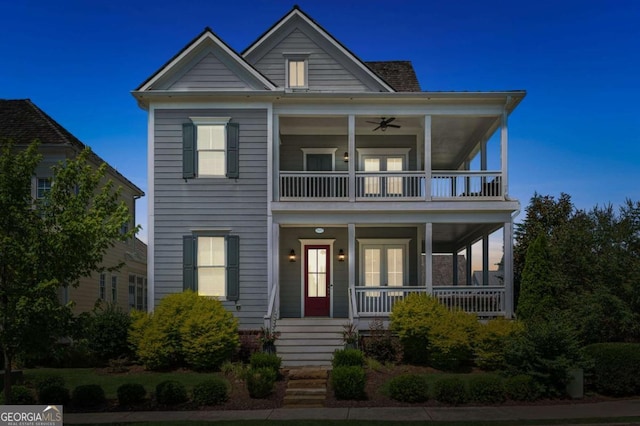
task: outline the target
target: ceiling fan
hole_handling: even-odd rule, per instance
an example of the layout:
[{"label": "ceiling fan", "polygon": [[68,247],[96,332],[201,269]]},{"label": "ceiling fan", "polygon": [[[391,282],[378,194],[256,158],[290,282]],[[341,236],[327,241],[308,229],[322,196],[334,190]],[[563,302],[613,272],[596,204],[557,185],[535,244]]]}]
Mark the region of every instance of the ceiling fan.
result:
[{"label": "ceiling fan", "polygon": [[380,122],[366,121],[367,123],[376,124],[377,124],[377,127],[376,127],[372,130],[375,131],[379,129],[384,132],[388,127],[395,128],[400,128],[401,126],[393,124],[388,124],[392,122],[397,118],[393,117],[386,119],[385,117],[381,117],[381,118]]}]

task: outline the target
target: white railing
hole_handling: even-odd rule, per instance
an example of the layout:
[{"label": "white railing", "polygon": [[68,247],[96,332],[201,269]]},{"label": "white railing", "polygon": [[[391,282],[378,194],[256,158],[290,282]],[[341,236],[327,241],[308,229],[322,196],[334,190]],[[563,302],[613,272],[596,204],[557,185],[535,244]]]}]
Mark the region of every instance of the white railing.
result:
[{"label": "white railing", "polygon": [[278,316],[276,306],[275,306],[278,299],[279,287],[278,285],[274,285],[274,287],[272,288],[268,303],[266,316],[265,314],[264,319],[264,325],[265,329],[269,330],[276,321]]},{"label": "white railing", "polygon": [[484,197],[502,197],[501,171],[434,171],[432,174],[432,187],[431,194],[433,199],[442,198],[448,198],[459,199],[462,197],[471,197],[475,198]]},{"label": "white railing", "polygon": [[356,172],[356,198],[361,199],[382,199],[417,198],[424,197],[424,181],[425,177],[424,172],[418,171],[404,171],[400,172]]},{"label": "white railing", "polygon": [[288,199],[307,199],[311,198],[330,199],[343,199],[349,197],[348,190],[348,173],[344,172],[306,172],[299,171],[295,172],[280,172],[280,198],[285,200]]},{"label": "white railing", "polygon": [[[455,308],[482,316],[505,316],[505,288],[501,286],[438,286],[433,288],[433,294],[441,303],[450,308]],[[428,293],[428,288],[419,286],[406,286],[398,287],[385,286],[381,287],[355,287],[357,311],[361,316],[388,316],[391,312],[394,304],[412,293]]]}]

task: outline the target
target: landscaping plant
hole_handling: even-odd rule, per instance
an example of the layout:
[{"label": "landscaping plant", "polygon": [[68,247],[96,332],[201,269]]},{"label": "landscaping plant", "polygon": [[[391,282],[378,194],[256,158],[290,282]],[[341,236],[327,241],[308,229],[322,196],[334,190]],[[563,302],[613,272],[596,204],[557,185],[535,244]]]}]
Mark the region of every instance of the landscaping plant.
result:
[{"label": "landscaping plant", "polygon": [[124,406],[129,406],[137,404],[143,402],[146,396],[146,390],[142,384],[136,383],[126,383],[121,385],[117,389],[117,393],[118,401],[119,405]]},{"label": "landscaping plant", "polygon": [[192,392],[193,398],[193,402],[199,406],[208,406],[220,404],[225,402],[228,400],[229,386],[227,382],[221,378],[214,376],[205,381],[195,385]]},{"label": "landscaping plant", "polygon": [[586,355],[593,361],[592,372],[592,385],[595,390],[603,395],[618,396],[627,396],[640,394],[640,344],[636,343],[600,343],[591,345],[585,347]]},{"label": "landscaping plant", "polygon": [[167,380],[160,383],[156,386],[156,399],[159,405],[174,405],[183,403],[188,401],[188,397],[186,387],[180,382],[173,380]]},{"label": "landscaping plant", "polygon": [[469,400],[475,402],[486,404],[494,404],[503,402],[505,399],[505,390],[502,377],[490,374],[478,374],[476,375],[472,375],[467,378],[467,388]]},{"label": "landscaping plant", "polygon": [[428,400],[428,381],[424,375],[412,374],[404,374],[391,379],[388,383],[388,391],[391,398],[398,401],[412,403],[424,402]]},{"label": "landscaping plant", "polygon": [[74,388],[71,397],[71,402],[75,407],[84,408],[93,408],[101,405],[105,403],[106,399],[104,391],[100,385],[94,384],[89,384],[85,385],[81,385]]},{"label": "landscaping plant", "polygon": [[277,377],[277,373],[270,367],[262,367],[258,368],[252,368],[247,372],[246,381],[248,391],[251,398],[263,399],[268,397],[273,391]]},{"label": "landscaping plant", "polygon": [[335,397],[341,400],[357,400],[366,399],[365,387],[366,383],[366,375],[362,366],[339,366],[332,369],[330,378]]},{"label": "landscaping plant", "polygon": [[334,352],[332,362],[332,367],[349,366],[364,366],[365,362],[364,354],[360,350],[354,349],[339,349]]}]

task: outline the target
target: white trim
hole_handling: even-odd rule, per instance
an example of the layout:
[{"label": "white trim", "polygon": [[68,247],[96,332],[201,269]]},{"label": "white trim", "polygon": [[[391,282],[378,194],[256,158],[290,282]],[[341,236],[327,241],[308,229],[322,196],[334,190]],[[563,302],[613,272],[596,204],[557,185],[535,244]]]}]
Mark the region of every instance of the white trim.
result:
[{"label": "white trim", "polygon": [[140,91],[148,91],[150,87],[167,74],[178,64],[208,39],[210,40],[229,56],[235,60],[238,64],[252,75],[265,86],[268,90],[274,90],[277,88],[273,84],[247,63],[245,59],[229,48],[218,38],[210,32],[205,32],[204,34],[185,49],[175,58],[161,69],[148,81],[137,90]]},{"label": "white trim", "polygon": [[[403,170],[407,171],[409,162],[409,152],[412,148],[404,148],[391,147],[387,148],[357,148],[359,170],[364,172],[364,162],[365,158],[370,157],[383,157],[402,156],[404,157]],[[385,163],[386,166],[386,160]]]},{"label": "white trim", "polygon": [[329,260],[330,258],[329,288],[330,304],[329,317],[333,319],[333,285],[334,263],[334,243],[336,239],[299,239],[300,245],[300,251],[299,255],[301,272],[300,274],[301,282],[300,286],[301,290],[301,317],[305,318],[305,277],[304,270],[305,266],[304,261],[304,250],[306,245],[329,245],[330,247]]},{"label": "white trim", "polygon": [[[148,110],[147,139],[147,201],[147,225],[148,227],[147,234],[147,306],[148,312],[153,312],[155,304],[155,284],[154,280],[155,254],[155,211],[154,207],[155,197],[154,173],[155,153],[155,145],[154,140],[155,134],[154,130],[155,122],[155,105],[150,105]],[[127,298],[127,307],[129,302]]]},{"label": "white trim", "polygon": [[195,126],[199,125],[226,125],[231,119],[231,117],[208,117],[204,116],[202,117],[189,117],[189,118]]},{"label": "white trim", "polygon": [[[365,278],[364,277],[364,268],[365,264],[364,255],[364,251],[367,246],[402,246],[404,250],[403,257],[403,286],[409,285],[409,257],[410,251],[409,244],[411,240],[410,238],[392,238],[388,239],[384,238],[358,238],[357,240],[359,244],[358,250],[359,270],[359,287],[364,287]],[[380,271],[382,280],[382,272],[386,270],[386,266],[382,264],[383,260],[381,257],[381,266]],[[380,286],[387,286],[381,283]],[[386,260],[386,252],[384,256]]]},{"label": "white trim", "polygon": [[[304,90],[309,88],[309,53],[284,53],[285,67],[285,89],[292,90]],[[300,86],[290,86],[290,74],[289,70],[291,61],[299,62],[303,62],[304,70],[304,74],[303,76],[305,85]]]},{"label": "white trim", "polygon": [[335,154],[338,148],[300,148],[303,153],[303,170],[307,171],[307,154],[327,154],[332,156],[331,171],[335,171]]}]

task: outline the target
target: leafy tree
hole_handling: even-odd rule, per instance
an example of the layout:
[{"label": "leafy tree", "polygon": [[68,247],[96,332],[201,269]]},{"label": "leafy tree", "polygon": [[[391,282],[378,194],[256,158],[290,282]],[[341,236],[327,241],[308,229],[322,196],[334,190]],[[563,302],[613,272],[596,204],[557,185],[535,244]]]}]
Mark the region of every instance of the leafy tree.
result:
[{"label": "leafy tree", "polygon": [[120,232],[122,225],[129,221],[129,212],[124,202],[119,201],[120,192],[111,181],[105,178],[106,164],[94,168],[88,161],[91,154],[88,148],[72,159],[53,167],[54,181],[50,191],[42,199],[34,200],[32,196],[31,179],[41,158],[38,152],[38,142],[31,143],[26,149],[17,149],[11,140],[2,139],[0,143],[0,265],[0,343],[4,357],[4,390],[6,399],[10,400],[10,377],[13,358],[22,351],[28,352],[50,344],[53,338],[64,332],[63,326],[70,317],[69,307],[60,305],[57,296],[60,286],[77,285],[79,278],[104,269],[100,267],[105,251],[117,241],[131,238],[137,229],[124,234]]}]

